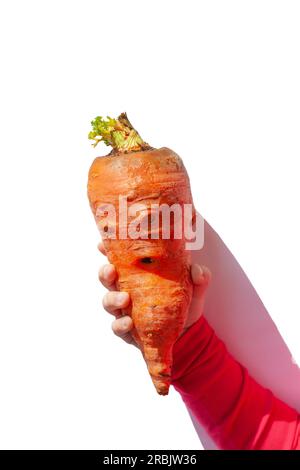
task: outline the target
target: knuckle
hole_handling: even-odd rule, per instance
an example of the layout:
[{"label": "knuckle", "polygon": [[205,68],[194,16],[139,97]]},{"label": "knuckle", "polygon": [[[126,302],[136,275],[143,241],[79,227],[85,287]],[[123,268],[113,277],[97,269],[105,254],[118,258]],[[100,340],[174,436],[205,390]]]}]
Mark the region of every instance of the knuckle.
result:
[{"label": "knuckle", "polygon": [[113,332],[116,336],[119,336],[120,335],[120,331],[119,327],[118,322],[116,319],[113,323],[112,321],[111,327]]},{"label": "knuckle", "polygon": [[105,281],[105,269],[107,265],[106,266],[105,264],[101,266],[99,272],[99,278],[101,281],[101,282]]}]

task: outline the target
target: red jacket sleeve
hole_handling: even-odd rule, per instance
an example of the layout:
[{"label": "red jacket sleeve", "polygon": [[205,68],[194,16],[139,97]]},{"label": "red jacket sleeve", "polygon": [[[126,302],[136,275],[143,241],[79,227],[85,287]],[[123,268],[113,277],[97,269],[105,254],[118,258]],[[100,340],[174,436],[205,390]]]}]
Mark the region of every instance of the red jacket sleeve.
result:
[{"label": "red jacket sleeve", "polygon": [[173,355],[172,383],[193,415],[213,439],[220,449],[278,449],[300,449],[299,434],[299,414],[273,395],[270,390],[263,387],[250,377],[246,369],[231,356],[222,342],[217,337],[205,319],[203,316],[177,340],[174,346]]}]

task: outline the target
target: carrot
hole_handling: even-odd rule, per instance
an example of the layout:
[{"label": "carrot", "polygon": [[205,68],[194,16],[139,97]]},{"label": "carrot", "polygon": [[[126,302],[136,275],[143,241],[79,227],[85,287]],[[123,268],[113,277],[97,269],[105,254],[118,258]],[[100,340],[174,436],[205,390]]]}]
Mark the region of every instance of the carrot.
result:
[{"label": "carrot", "polygon": [[[175,224],[173,219],[170,239],[161,237],[163,227],[159,226],[158,237],[151,239],[151,230],[145,232],[148,238],[133,239],[121,237],[119,232],[122,222],[119,214],[116,219],[105,217],[106,213],[101,210],[112,204],[118,215],[120,195],[127,197],[128,208],[137,203],[143,203],[146,209],[142,214],[149,221],[153,215],[151,204],[166,204],[170,206],[175,203],[180,205],[191,204],[195,215],[188,175],[181,159],[176,153],[165,147],[156,149],[145,143],[129,121],[126,114],[122,113],[117,119],[97,117],[92,123],[93,130],[89,133],[89,138],[94,140],[94,146],[101,141],[113,148],[108,155],[96,158],[90,168],[88,179],[88,198],[103,240],[109,262],[115,265],[118,277],[117,282],[118,290],[128,292],[131,298],[131,305],[121,313],[131,315],[133,322],[132,334],[142,352],[156,390],[160,395],[167,395],[171,381],[172,351],[173,346],[183,330],[192,294],[192,286],[190,276],[190,254],[185,248],[185,237],[175,238],[174,233]],[[126,228],[136,219],[129,217]],[[115,233],[115,238],[107,235]]]}]

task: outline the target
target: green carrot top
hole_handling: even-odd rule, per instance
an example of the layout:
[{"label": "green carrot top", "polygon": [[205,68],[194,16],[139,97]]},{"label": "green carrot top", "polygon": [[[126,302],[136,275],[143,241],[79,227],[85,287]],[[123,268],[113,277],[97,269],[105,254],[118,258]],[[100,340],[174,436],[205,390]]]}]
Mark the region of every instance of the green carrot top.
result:
[{"label": "green carrot top", "polygon": [[148,150],[152,148],[145,142],[143,140],[138,133],[133,127],[127,117],[126,113],[122,113],[116,120],[108,116],[106,119],[101,116],[96,117],[91,123],[92,127],[92,131],[89,131],[88,138],[94,141],[93,145],[95,148],[97,144],[102,141],[107,145],[113,147],[113,153],[126,153],[136,151]]}]

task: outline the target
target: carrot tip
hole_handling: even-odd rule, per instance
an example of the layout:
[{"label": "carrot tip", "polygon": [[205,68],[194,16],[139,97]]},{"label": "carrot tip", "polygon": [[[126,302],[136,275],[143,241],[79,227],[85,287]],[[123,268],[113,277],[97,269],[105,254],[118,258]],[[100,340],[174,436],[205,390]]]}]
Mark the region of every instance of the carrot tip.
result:
[{"label": "carrot tip", "polygon": [[152,375],[152,380],[158,394],[161,395],[168,395],[169,391],[170,384],[169,382],[169,378],[161,378],[153,377]]}]

